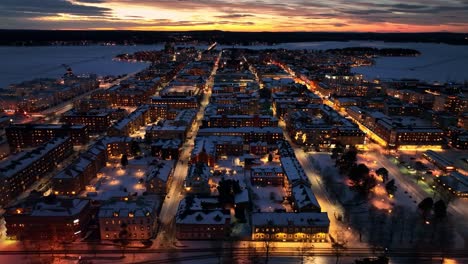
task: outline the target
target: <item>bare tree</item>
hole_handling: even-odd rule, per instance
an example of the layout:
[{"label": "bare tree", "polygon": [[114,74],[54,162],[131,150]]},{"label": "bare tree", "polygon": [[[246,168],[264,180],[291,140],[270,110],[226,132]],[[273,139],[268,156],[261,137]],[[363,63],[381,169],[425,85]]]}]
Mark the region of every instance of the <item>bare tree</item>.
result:
[{"label": "bare tree", "polygon": [[258,263],[259,259],[259,255],[255,247],[256,246],[249,245],[248,250],[248,258],[251,264],[252,263]]},{"label": "bare tree", "polygon": [[122,250],[122,257],[125,257],[125,250],[128,245],[130,241],[129,240],[129,233],[127,228],[127,224],[126,223],[122,223],[121,226],[121,230],[119,233],[119,240]]},{"label": "bare tree", "polygon": [[313,243],[307,241],[303,241],[297,249],[300,255],[301,261],[300,263],[303,264],[305,256],[311,253],[313,253],[314,247]]},{"label": "bare tree", "polygon": [[263,240],[263,246],[265,250],[265,264],[268,264],[269,262],[270,254],[273,249],[274,251],[274,243],[271,238],[272,235],[270,234],[268,237]]},{"label": "bare tree", "polygon": [[[343,238],[339,239],[334,239],[330,234],[331,245],[332,243],[332,249],[334,254],[336,258],[336,262],[334,263],[338,264],[343,251],[346,249],[347,240]],[[340,233],[342,233],[341,231]]]},{"label": "bare tree", "polygon": [[339,264],[340,260],[341,255],[342,257],[342,253],[345,249],[345,246],[339,243],[332,243],[332,249],[334,254],[336,258],[335,264]]}]

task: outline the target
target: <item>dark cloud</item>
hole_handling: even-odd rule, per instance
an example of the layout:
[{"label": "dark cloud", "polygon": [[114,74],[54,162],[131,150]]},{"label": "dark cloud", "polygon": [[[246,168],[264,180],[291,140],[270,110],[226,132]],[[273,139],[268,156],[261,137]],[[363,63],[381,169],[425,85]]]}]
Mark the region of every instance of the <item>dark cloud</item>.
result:
[{"label": "dark cloud", "polygon": [[[297,27],[303,28],[314,27],[344,28],[359,25],[367,26],[378,23],[401,24],[403,28],[414,25],[423,26],[456,26],[468,30],[468,0],[398,0],[386,1],[364,0],[286,0],[280,1],[268,0],[122,0],[0,0],[0,27],[11,28],[56,28],[67,27],[82,28],[107,27],[120,28],[141,27],[157,27],[224,26],[230,25],[243,26],[251,26],[258,25],[293,29]],[[188,13],[187,18],[178,18],[182,21],[167,19],[152,19],[138,13],[128,15],[124,17],[115,17],[112,8],[125,5],[145,8],[146,6],[169,13],[173,11]],[[58,16],[60,14],[66,14],[74,17],[66,20],[54,21],[41,18]],[[80,21],[80,17],[87,18]]]},{"label": "dark cloud", "polygon": [[[0,0],[0,16],[2,17],[6,16],[15,17],[23,17],[46,16],[60,14],[60,13],[81,16],[102,16],[108,14],[111,10],[108,8],[94,6],[75,4],[65,0]],[[90,0],[85,0],[81,3],[102,3],[102,1]]]},{"label": "dark cloud", "polygon": [[399,9],[412,10],[423,9],[427,8],[427,5],[420,5],[410,4],[406,4],[400,3],[402,4],[395,4],[390,6],[394,8],[395,9]]},{"label": "dark cloud", "polygon": [[216,18],[229,19],[241,18],[248,17],[254,17],[254,15],[250,14],[243,14],[235,13],[233,14],[221,15],[215,16]]},{"label": "dark cloud", "polygon": [[349,26],[349,24],[343,23],[334,23],[333,26],[336,27],[344,27]]}]

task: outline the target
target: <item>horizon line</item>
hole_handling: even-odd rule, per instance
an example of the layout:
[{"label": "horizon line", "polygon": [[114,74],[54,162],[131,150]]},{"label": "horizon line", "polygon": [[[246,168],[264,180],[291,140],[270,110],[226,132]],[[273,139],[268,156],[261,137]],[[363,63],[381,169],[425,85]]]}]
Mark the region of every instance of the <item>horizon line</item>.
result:
[{"label": "horizon line", "polygon": [[215,32],[238,33],[316,33],[339,34],[468,34],[468,32],[439,31],[419,31],[407,32],[395,31],[389,32],[357,31],[240,31],[218,30],[214,29],[210,30],[149,30],[127,29],[20,29],[22,28],[14,29],[10,29],[0,28],[0,30],[5,31],[98,31],[106,31],[110,32],[114,31],[117,32],[121,31],[134,32],[162,32],[160,33],[169,32],[167,33],[175,32],[179,33],[202,32]]}]

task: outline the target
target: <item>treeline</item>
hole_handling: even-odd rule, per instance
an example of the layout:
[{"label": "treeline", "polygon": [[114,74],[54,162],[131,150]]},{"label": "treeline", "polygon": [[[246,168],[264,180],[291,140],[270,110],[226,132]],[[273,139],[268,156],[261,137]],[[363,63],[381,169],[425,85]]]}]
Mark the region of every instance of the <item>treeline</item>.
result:
[{"label": "treeline", "polygon": [[335,49],[330,49],[326,51],[333,54],[350,55],[356,55],[377,56],[418,56],[422,54],[418,50],[403,48],[383,48],[381,49],[369,47],[347,47],[349,48]]},{"label": "treeline", "polygon": [[366,40],[375,41],[398,42],[410,42],[443,43],[459,45],[468,45],[468,39],[466,39],[466,34],[454,33],[342,33],[320,32],[243,32],[205,31],[172,32],[166,31],[145,31],[111,30],[94,31],[90,30],[0,30],[1,37],[0,45],[85,45],[109,42],[117,44],[148,44],[161,43],[170,41],[177,42],[199,42],[208,43],[216,41],[221,44],[232,45],[240,44],[245,45],[261,43],[274,45],[278,43],[289,42],[332,41]]}]

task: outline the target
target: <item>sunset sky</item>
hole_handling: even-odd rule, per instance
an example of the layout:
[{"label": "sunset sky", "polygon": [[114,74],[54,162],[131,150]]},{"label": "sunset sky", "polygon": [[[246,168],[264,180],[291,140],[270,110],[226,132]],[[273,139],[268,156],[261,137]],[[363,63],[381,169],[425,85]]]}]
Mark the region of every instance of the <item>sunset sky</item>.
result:
[{"label": "sunset sky", "polygon": [[213,29],[231,31],[345,31],[368,32],[420,32],[439,31],[468,32],[468,0],[280,0],[159,0],[0,0],[0,28],[9,29],[121,29],[144,30],[209,30]]}]

